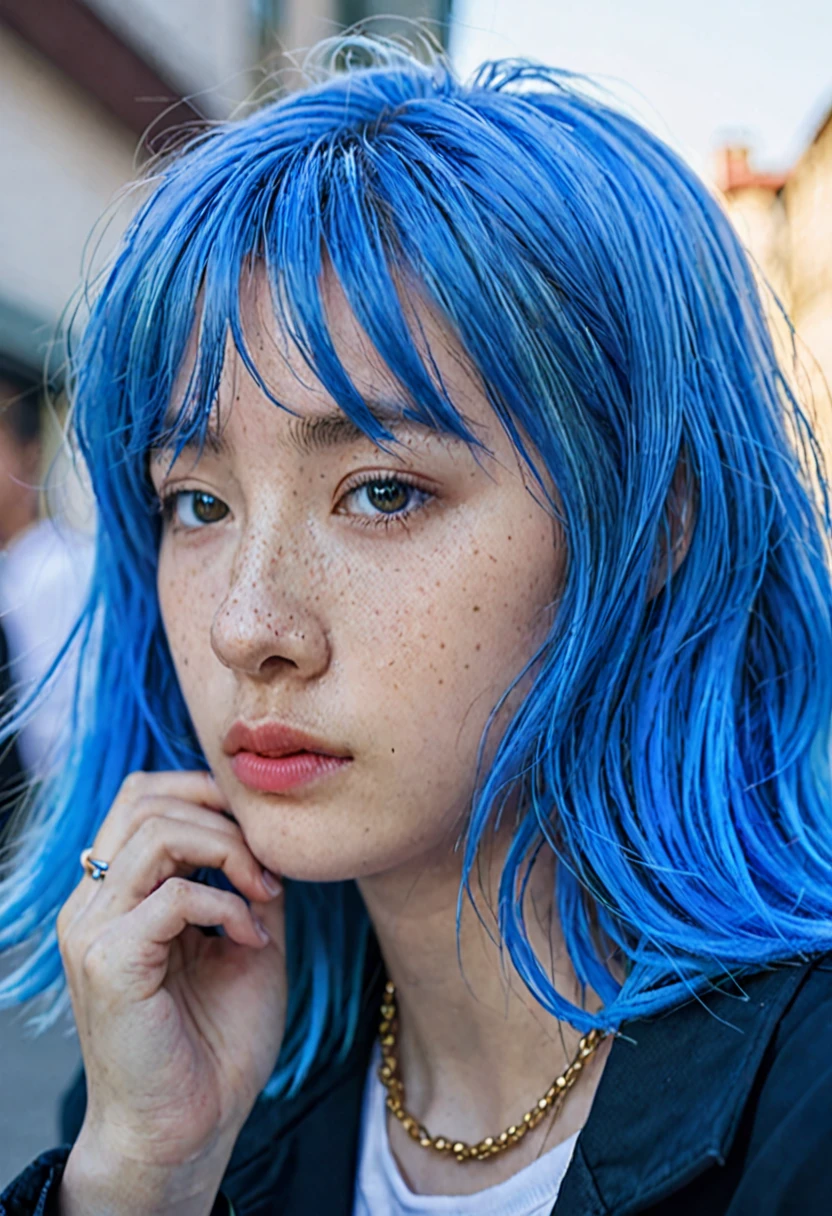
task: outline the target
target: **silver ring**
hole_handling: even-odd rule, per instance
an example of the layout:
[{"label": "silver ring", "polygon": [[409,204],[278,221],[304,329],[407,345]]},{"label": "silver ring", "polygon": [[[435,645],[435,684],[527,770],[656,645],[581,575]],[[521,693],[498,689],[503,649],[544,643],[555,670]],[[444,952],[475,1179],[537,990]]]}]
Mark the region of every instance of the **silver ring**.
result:
[{"label": "silver ring", "polygon": [[100,859],[95,859],[90,856],[92,849],[88,848],[83,850],[80,856],[80,862],[86,873],[89,877],[95,881],[101,881],[105,878],[106,874],[109,869],[109,863]]}]

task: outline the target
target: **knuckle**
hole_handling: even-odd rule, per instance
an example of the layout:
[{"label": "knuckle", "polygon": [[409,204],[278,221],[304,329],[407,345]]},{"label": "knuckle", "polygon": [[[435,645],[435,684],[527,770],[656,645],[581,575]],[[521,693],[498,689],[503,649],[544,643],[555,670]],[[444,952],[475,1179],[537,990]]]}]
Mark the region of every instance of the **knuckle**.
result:
[{"label": "knuckle", "polygon": [[246,907],[245,901],[238,895],[233,892],[224,890],[219,888],[208,888],[211,892],[211,898],[215,900],[219,908],[232,912],[239,907]]},{"label": "knuckle", "polygon": [[145,787],[125,808],[125,838],[129,840],[139,833],[144,833],[143,838],[151,842],[159,839],[160,824],[168,818],[164,813],[164,802]]},{"label": "knuckle", "polygon": [[65,921],[58,927],[57,934],[58,946],[60,956],[65,966],[69,967],[74,961],[76,951],[75,946],[75,934],[72,932],[70,923]]},{"label": "knuckle", "polygon": [[140,828],[147,818],[149,805],[147,798],[138,793],[128,804],[125,809],[126,830],[128,837],[134,835]]},{"label": "knuckle", "polygon": [[100,986],[109,974],[111,970],[111,963],[109,947],[104,939],[99,938],[87,946],[80,961],[80,971],[86,983],[95,986]]},{"label": "knuckle", "polygon": [[74,954],[77,934],[77,928],[80,912],[76,907],[75,892],[60,908],[56,921],[56,936],[61,957],[66,961]]},{"label": "knuckle", "polygon": [[189,901],[194,884],[180,876],[175,876],[166,880],[159,889],[163,894],[165,899],[173,906],[182,906]]},{"label": "knuckle", "polygon": [[245,909],[246,905],[242,899],[232,893],[217,888],[205,887],[203,898],[208,906],[210,906],[212,913],[216,915],[217,921],[221,919],[236,919],[239,915],[239,907]]},{"label": "knuckle", "polygon": [[61,946],[65,943],[67,935],[72,918],[68,900],[61,906],[56,919],[56,933],[59,946]]},{"label": "knuckle", "polygon": [[139,838],[140,842],[145,844],[149,847],[154,847],[163,841],[167,824],[165,818],[157,813],[147,813],[143,818],[136,829],[135,836]]},{"label": "knuckle", "polygon": [[137,798],[144,791],[147,774],[139,770],[135,770],[127,775],[124,779],[120,788],[119,796],[127,801],[131,801]]}]

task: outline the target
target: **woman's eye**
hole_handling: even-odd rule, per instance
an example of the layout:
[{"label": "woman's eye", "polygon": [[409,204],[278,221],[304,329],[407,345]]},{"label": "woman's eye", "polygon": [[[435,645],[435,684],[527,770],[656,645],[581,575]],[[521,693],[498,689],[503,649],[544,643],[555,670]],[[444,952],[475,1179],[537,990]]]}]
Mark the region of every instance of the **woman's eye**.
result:
[{"label": "woman's eye", "polygon": [[404,519],[423,507],[434,495],[420,488],[399,476],[391,476],[373,477],[353,486],[344,493],[339,505],[351,501],[351,509],[342,513],[360,517],[360,524],[383,524]]},{"label": "woman's eye", "polygon": [[176,524],[185,529],[193,529],[219,522],[227,516],[229,508],[223,501],[207,492],[186,490],[174,492],[163,500],[163,511],[166,518],[175,520]]}]

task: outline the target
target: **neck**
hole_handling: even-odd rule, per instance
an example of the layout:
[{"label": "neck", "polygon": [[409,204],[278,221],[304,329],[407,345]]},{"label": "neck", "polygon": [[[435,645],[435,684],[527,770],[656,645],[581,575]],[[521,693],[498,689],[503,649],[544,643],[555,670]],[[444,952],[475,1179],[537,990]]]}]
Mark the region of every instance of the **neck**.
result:
[{"label": "neck", "polygon": [[[362,880],[360,885],[390,977],[396,985],[399,1020],[397,1051],[407,1111],[431,1132],[473,1142],[501,1132],[530,1108],[575,1056],[581,1034],[544,1011],[525,986],[504,952],[501,960],[495,915],[497,884],[507,841],[495,837],[491,856],[483,860],[478,912],[465,904],[457,947],[456,916],[461,860],[452,850],[410,868]],[[535,866],[525,902],[527,932],[537,957],[548,962],[549,976],[559,993],[580,1005],[581,989],[567,955],[554,908],[552,859],[542,856]],[[425,1150],[414,1144],[415,1154],[391,1130],[391,1145],[402,1163],[402,1151],[408,1159],[411,1186],[421,1167],[436,1175]],[[461,1166],[451,1161],[444,1168],[445,1177],[489,1170],[489,1180],[478,1185],[491,1185],[503,1165],[497,1156],[492,1161]],[[522,1163],[519,1146],[503,1154],[510,1173]],[[529,1138],[539,1152],[552,1129],[543,1126]],[[585,1005],[596,1010],[601,1002],[588,990]],[[568,1120],[561,1135],[547,1143],[547,1147],[570,1134]],[[575,1091],[590,1089],[584,1076]],[[573,1115],[582,1107],[569,1097]]]}]

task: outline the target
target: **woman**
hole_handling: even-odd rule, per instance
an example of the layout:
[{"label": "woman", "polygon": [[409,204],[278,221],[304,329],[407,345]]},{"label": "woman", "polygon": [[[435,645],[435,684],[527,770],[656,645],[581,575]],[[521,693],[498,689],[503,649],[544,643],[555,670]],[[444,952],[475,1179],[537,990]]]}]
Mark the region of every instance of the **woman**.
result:
[{"label": "woman", "polygon": [[391,50],[206,135],[159,170],[95,303],[76,362],[75,425],[101,514],[71,769],[34,814],[3,891],[3,943],[37,947],[5,984],[5,1000],[59,992],[63,964],[84,1058],[87,1089],[66,1107],[66,1144],[45,1154],[8,1187],[0,1211],[10,1213],[516,1213],[729,1213],[818,1212],[829,1188],[832,898],[829,513],[815,438],[777,367],[750,267],[720,210],[688,169],[657,139],[554,72],[517,61],[485,65],[470,85]]}]

